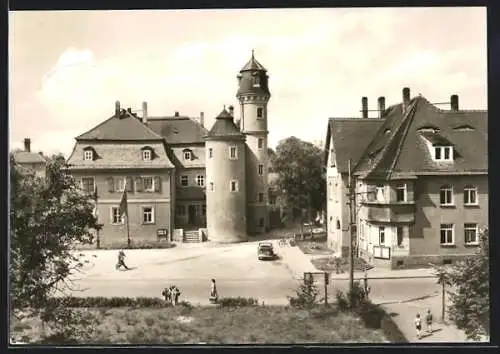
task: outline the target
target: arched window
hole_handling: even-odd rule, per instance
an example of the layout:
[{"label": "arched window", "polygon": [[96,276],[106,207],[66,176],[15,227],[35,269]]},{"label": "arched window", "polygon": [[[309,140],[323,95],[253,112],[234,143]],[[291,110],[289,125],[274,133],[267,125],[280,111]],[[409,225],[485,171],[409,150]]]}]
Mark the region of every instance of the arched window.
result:
[{"label": "arched window", "polygon": [[440,189],[440,204],[443,205],[453,205],[453,189],[451,185],[442,185]]},{"label": "arched window", "polygon": [[477,205],[478,201],[477,200],[477,188],[476,186],[468,185],[464,187],[464,205]]}]

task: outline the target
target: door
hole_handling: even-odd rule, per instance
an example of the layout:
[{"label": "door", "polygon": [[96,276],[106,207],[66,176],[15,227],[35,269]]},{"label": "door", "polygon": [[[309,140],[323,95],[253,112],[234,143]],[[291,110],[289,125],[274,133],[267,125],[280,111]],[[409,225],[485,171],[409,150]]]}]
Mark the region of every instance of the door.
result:
[{"label": "door", "polygon": [[194,205],[189,205],[188,208],[188,225],[195,225],[196,223],[196,209]]}]

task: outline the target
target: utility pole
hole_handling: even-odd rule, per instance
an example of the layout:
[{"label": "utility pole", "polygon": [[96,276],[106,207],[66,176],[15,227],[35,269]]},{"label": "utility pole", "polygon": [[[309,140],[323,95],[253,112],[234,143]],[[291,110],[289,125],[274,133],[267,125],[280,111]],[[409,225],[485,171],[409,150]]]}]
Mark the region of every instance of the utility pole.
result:
[{"label": "utility pole", "polygon": [[348,160],[348,187],[349,209],[350,218],[349,231],[349,281],[350,301],[351,307],[354,303],[353,299],[354,279],[354,249],[353,245],[354,241],[354,233],[355,229],[354,226],[355,222],[354,218],[354,214],[355,207],[354,203],[355,195],[354,190],[354,186],[352,175],[352,167],[351,160]]},{"label": "utility pole", "polygon": [[325,306],[328,306],[328,296],[327,289],[329,282],[329,273],[325,272],[324,275],[324,302]]}]

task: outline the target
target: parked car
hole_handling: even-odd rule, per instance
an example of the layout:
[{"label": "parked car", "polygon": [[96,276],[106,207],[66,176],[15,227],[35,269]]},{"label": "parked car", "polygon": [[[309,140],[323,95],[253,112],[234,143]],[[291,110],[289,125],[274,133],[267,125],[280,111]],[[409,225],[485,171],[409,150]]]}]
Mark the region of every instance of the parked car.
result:
[{"label": "parked car", "polygon": [[274,260],[276,257],[273,246],[271,242],[260,242],[258,246],[258,259],[261,260]]}]

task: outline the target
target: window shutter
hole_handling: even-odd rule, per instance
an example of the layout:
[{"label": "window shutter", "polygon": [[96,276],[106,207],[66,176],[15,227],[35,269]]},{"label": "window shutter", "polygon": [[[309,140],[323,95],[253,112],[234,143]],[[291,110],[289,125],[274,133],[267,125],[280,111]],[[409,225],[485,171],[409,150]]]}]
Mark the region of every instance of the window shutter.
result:
[{"label": "window shutter", "polygon": [[126,177],[127,188],[127,192],[133,192],[133,179],[130,177]]},{"label": "window shutter", "polygon": [[109,192],[113,193],[114,191],[114,181],[113,177],[109,177],[108,180],[108,188]]},{"label": "window shutter", "polygon": [[142,192],[143,190],[143,181],[142,177],[137,177],[135,181],[136,182],[135,185],[135,190],[138,192]]},{"label": "window shutter", "polygon": [[154,182],[155,192],[161,192],[161,178],[159,176],[155,176],[157,177],[154,177]]}]

